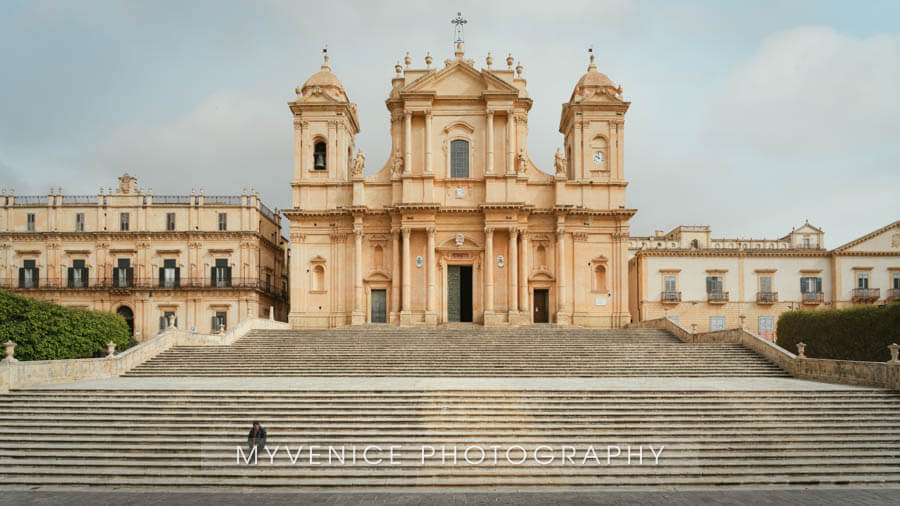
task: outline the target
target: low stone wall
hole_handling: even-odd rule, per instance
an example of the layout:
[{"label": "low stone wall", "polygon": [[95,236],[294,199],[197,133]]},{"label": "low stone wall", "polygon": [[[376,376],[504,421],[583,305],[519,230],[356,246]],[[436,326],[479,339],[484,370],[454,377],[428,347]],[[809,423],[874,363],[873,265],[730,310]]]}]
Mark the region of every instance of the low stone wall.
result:
[{"label": "low stone wall", "polygon": [[214,345],[228,345],[255,329],[289,329],[288,323],[265,319],[249,318],[244,320],[224,334],[200,334],[174,328],[168,329],[148,340],[110,358],[98,358],[38,361],[0,362],[0,392],[6,392],[10,389],[83,380],[100,379],[118,376],[165,351],[177,345],[201,346]]},{"label": "low stone wall", "polygon": [[876,387],[900,390],[900,362],[868,362],[815,359],[801,357],[745,329],[740,328],[693,334],[665,317],[629,324],[630,328],[658,328],[668,330],[682,341],[690,343],[738,343],[764,357],[796,378],[833,383]]}]

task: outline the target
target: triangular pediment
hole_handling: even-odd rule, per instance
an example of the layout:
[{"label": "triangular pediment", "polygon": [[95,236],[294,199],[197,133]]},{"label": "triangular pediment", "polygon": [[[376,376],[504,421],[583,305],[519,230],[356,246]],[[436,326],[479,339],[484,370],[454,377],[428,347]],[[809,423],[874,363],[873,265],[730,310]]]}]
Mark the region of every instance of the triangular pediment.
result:
[{"label": "triangular pediment", "polygon": [[439,71],[426,74],[406,87],[404,91],[432,91],[439,95],[479,95],[485,91],[496,91],[518,93],[516,88],[487,71],[479,71],[467,64],[456,62]]},{"label": "triangular pediment", "polygon": [[900,221],[896,221],[891,224],[870,233],[840,247],[834,251],[844,253],[884,253],[888,252],[900,255]]}]

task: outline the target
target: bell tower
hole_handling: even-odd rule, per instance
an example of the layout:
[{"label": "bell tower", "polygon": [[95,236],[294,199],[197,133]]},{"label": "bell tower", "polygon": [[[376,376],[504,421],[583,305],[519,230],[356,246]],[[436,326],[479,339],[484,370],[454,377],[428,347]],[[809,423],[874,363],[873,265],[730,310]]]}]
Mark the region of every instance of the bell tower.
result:
[{"label": "bell tower", "polygon": [[570,181],[614,182],[624,181],[624,116],[630,104],[621,98],[622,88],[615,85],[605,74],[598,72],[592,51],[587,73],[583,75],[576,85],[569,101],[563,105],[559,129],[560,133],[564,134],[564,153],[566,160],[566,179]]},{"label": "bell tower", "polygon": [[315,73],[300,87],[296,88],[296,99],[288,103],[293,114],[294,134],[294,208],[306,207],[299,202],[300,196],[298,185],[314,185],[318,183],[346,182],[351,180],[351,167],[355,150],[355,136],[359,130],[356,104],[351,103],[338,77],[331,71],[327,50],[323,50],[324,61],[319,72]]}]

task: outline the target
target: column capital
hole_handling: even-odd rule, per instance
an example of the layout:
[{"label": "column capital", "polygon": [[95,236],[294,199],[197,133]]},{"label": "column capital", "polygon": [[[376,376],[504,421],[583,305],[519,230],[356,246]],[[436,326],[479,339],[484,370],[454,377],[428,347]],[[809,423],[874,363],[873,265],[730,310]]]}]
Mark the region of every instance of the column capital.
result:
[{"label": "column capital", "polygon": [[428,234],[433,236],[436,230],[436,227],[434,226],[428,226],[427,228],[426,226],[426,231]]},{"label": "column capital", "polygon": [[484,231],[488,236],[492,236],[494,231],[494,227],[485,227]]},{"label": "column capital", "polygon": [[489,118],[493,118],[495,111],[494,109],[490,108],[489,107],[486,111],[486,113]]},{"label": "column capital", "polygon": [[413,111],[409,110],[403,110],[404,118],[408,118],[407,119],[411,118]]},{"label": "column capital", "polygon": [[510,238],[513,240],[517,239],[519,233],[519,229],[516,227],[510,227],[509,230]]},{"label": "column capital", "polygon": [[363,234],[363,226],[360,224],[354,224],[353,229],[353,233],[357,238],[361,238]]}]

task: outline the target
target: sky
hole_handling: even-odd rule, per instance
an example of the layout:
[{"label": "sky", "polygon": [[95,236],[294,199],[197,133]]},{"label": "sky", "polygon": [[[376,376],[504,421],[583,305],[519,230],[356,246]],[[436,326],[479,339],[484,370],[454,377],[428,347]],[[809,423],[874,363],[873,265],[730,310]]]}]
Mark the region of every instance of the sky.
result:
[{"label": "sky", "polygon": [[625,167],[629,207],[639,210],[630,223],[633,236],[683,225],[710,225],[714,236],[779,238],[806,220],[825,231],[826,247],[833,248],[900,218],[900,2],[754,1],[458,1],[312,2],[290,1],[0,1],[0,9],[0,187],[14,187],[17,195],[46,194],[52,186],[68,194],[95,194],[100,187],[117,187],[117,177],[126,171],[155,194],[185,194],[202,187],[206,194],[236,194],[252,186],[270,208],[290,208],[293,142],[291,114],[287,106],[296,86],[320,69],[322,48],[327,44],[331,66],[358,107],[361,129],[355,144],[367,153],[367,174],[379,169],[389,157],[389,117],[385,104],[395,63],[408,51],[419,69],[428,50],[437,64],[452,55],[452,19],[460,10],[465,18],[465,52],[480,69],[489,50],[500,67],[509,52],[522,64],[534,105],[529,116],[528,154],[543,171],[553,172],[553,153],[564,141],[558,130],[560,109],[587,66],[587,48],[593,47],[598,68],[624,89],[624,97],[632,103],[625,119]]}]

